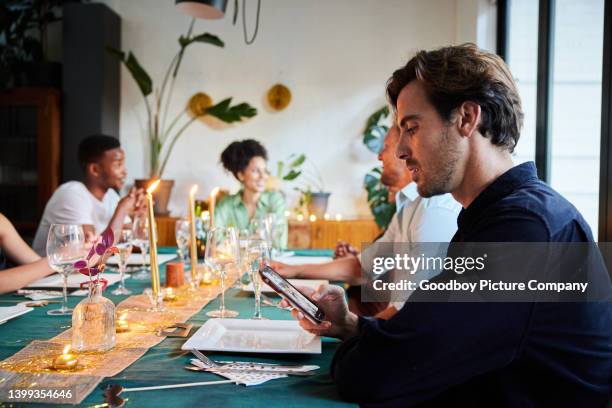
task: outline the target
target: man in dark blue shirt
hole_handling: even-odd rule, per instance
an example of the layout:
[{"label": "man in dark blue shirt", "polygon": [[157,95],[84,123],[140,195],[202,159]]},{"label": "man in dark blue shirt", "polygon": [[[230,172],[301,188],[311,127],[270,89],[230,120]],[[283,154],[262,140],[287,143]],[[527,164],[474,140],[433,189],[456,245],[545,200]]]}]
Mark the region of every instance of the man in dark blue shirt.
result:
[{"label": "man in dark blue shirt", "polygon": [[[318,325],[311,324],[301,313],[293,311],[303,328],[314,333],[344,339],[332,363],[332,375],[343,398],[371,406],[465,406],[472,407],[523,406],[588,407],[605,405],[610,395],[612,376],[612,303],[607,302],[433,303],[410,301],[389,321],[358,317],[347,310],[342,289],[332,286],[325,286],[310,295],[326,313],[326,321]],[[420,195],[425,197],[450,192],[463,206],[453,243],[474,242],[592,242],[592,234],[584,219],[570,203],[537,178],[534,163],[513,166],[511,154],[518,141],[522,122],[521,103],[511,73],[500,58],[469,45],[420,52],[392,76],[386,89],[402,132],[398,153],[411,171]],[[609,277],[601,270],[604,299],[612,299]]]}]

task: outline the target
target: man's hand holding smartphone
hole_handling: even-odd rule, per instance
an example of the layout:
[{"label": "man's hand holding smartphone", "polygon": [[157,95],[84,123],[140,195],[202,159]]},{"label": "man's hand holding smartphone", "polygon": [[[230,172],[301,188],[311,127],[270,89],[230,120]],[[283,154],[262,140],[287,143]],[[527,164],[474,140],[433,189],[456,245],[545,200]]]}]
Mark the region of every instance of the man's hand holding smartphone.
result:
[{"label": "man's hand holding smartphone", "polygon": [[[344,340],[354,336],[358,333],[358,316],[349,311],[345,296],[345,292],[341,287],[334,285],[322,285],[315,291],[309,288],[302,287],[298,288],[303,294],[313,300],[325,314],[325,320],[318,324],[313,323],[300,311],[294,308],[291,313],[299,322],[300,326],[305,330],[316,335],[339,338]],[[284,298],[280,304],[286,307],[292,305]]]}]

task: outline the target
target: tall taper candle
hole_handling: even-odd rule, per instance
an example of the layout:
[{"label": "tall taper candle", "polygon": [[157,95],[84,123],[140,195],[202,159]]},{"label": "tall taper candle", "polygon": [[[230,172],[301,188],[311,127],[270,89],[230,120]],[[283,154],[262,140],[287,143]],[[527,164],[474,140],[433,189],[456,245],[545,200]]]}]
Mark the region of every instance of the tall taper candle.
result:
[{"label": "tall taper candle", "polygon": [[160,180],[156,180],[146,189],[146,195],[148,210],[148,225],[150,249],[150,259],[151,273],[152,289],[154,300],[157,303],[160,291],[160,280],[157,256],[156,228],[155,223],[152,194],[159,184]]},{"label": "tall taper candle", "polygon": [[198,187],[197,185],[193,185],[189,193],[188,204],[189,205],[188,209],[190,228],[190,251],[191,269],[191,273],[192,285],[197,285],[197,246],[195,216],[195,202],[194,198]]},{"label": "tall taper candle", "polygon": [[210,225],[210,229],[215,227],[214,218],[214,214],[216,201],[216,197],[220,189],[219,187],[215,187],[211,192],[209,200]]}]

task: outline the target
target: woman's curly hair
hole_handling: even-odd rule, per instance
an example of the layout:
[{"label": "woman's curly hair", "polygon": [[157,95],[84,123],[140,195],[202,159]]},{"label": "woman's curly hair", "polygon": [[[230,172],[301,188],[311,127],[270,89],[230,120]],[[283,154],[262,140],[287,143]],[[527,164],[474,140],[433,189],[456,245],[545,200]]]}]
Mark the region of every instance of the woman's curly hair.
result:
[{"label": "woman's curly hair", "polygon": [[221,155],[221,162],[224,168],[232,173],[238,179],[238,173],[243,171],[247,168],[250,161],[253,157],[261,157],[265,160],[268,160],[266,148],[257,141],[252,139],[247,139],[245,140],[232,142],[230,145],[225,148]]}]

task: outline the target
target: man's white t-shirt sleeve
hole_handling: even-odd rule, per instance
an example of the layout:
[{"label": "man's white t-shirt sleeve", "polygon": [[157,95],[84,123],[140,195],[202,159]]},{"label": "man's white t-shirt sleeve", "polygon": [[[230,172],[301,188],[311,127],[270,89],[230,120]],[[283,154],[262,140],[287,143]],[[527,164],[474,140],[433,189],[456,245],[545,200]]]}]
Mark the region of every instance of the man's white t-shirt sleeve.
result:
[{"label": "man's white t-shirt sleeve", "polygon": [[52,208],[48,209],[50,217],[55,223],[75,224],[84,225],[95,225],[93,216],[94,210],[91,199],[88,195],[89,191],[76,188],[72,188],[56,192],[58,195],[52,204]]}]

